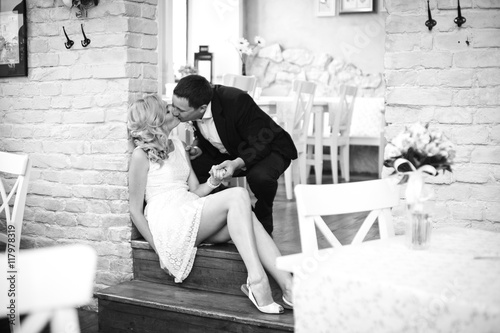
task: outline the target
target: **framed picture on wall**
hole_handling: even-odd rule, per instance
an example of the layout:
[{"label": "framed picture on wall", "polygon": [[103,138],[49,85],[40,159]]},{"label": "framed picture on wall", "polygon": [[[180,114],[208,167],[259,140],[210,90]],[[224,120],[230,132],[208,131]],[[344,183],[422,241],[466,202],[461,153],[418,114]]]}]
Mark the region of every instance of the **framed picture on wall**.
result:
[{"label": "framed picture on wall", "polygon": [[314,0],[315,2],[316,12],[316,16],[322,17],[329,16],[335,16],[336,10],[336,0]]},{"label": "framed picture on wall", "polygon": [[340,4],[339,13],[343,14],[346,13],[365,13],[374,12],[374,0],[340,0]]},{"label": "framed picture on wall", "polygon": [[26,0],[1,0],[0,5],[0,78],[5,77],[9,77],[28,76],[27,55],[27,31],[26,8]]}]

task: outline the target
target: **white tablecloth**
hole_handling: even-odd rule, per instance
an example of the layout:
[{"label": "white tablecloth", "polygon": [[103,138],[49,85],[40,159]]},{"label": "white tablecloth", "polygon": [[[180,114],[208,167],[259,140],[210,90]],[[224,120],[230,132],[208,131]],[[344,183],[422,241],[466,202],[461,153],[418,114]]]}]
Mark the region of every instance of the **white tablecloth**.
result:
[{"label": "white tablecloth", "polygon": [[[354,106],[353,115],[350,132],[350,137],[360,137],[379,138],[380,134],[383,129],[384,107],[384,98],[380,97],[357,97]],[[283,121],[294,117],[291,113],[291,97],[287,96],[263,96],[255,101],[265,111],[276,116],[278,120]],[[323,109],[325,112],[324,128],[324,133],[329,133],[328,123],[328,108],[335,107],[338,103],[339,99],[334,97],[314,97],[314,109]]]},{"label": "white tablecloth", "polygon": [[400,236],[384,241],[370,241],[357,246],[349,246],[324,252],[321,256],[304,263],[295,275],[294,294],[295,307],[294,311],[296,332],[480,332],[500,332],[500,234],[491,232],[459,228],[434,229],[430,249],[422,251],[409,250],[404,243],[404,237]]}]

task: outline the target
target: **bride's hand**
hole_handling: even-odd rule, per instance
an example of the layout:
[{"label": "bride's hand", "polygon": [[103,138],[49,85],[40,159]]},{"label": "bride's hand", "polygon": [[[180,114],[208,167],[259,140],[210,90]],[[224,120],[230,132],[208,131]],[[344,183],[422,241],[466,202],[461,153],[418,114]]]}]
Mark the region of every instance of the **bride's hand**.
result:
[{"label": "bride's hand", "polygon": [[210,175],[214,180],[214,181],[221,182],[222,182],[226,174],[226,169],[224,168],[217,168],[216,166],[212,166],[212,167],[209,173]]},{"label": "bride's hand", "polygon": [[189,145],[187,146],[186,146],[185,150],[188,152],[190,160],[193,160],[202,154],[202,150],[197,146],[193,145],[194,146]]}]

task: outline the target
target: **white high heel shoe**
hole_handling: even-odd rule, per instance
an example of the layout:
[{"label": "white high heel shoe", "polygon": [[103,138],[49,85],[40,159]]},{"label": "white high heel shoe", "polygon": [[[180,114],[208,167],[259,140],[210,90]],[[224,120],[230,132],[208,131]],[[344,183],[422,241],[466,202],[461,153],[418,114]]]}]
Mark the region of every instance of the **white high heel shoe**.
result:
[{"label": "white high heel shoe", "polygon": [[280,305],[274,302],[270,304],[263,306],[259,306],[256,300],[250,287],[250,284],[247,278],[247,283],[242,285],[241,288],[242,292],[245,293],[252,302],[257,308],[260,311],[264,313],[271,314],[280,314],[284,313],[284,308]]},{"label": "white high heel shoe", "polygon": [[282,299],[284,303],[284,308],[286,308],[292,310],[294,306],[292,302],[287,300],[284,295],[283,297],[282,295]]}]

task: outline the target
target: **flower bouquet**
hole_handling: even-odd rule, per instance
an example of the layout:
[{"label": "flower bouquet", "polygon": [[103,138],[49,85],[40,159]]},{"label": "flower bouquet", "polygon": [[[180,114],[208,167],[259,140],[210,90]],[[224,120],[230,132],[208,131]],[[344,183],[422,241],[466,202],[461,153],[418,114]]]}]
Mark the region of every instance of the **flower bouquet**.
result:
[{"label": "flower bouquet", "polygon": [[253,54],[255,48],[265,46],[265,40],[259,36],[255,36],[254,40],[254,44],[250,44],[247,39],[241,37],[235,45],[235,47],[238,52],[242,62],[242,75],[246,75],[246,62],[248,57]]},{"label": "flower bouquet", "polygon": [[424,175],[429,175],[436,176],[440,170],[452,172],[451,167],[455,153],[453,149],[453,145],[441,132],[429,129],[430,126],[417,123],[408,127],[401,133],[394,138],[386,147],[386,158],[384,162],[384,166],[394,168],[394,173],[401,175],[400,184],[408,183],[405,194],[410,214],[410,220],[407,227],[407,233],[411,248],[419,249],[423,249],[427,247],[429,243],[431,226],[428,220],[428,215],[424,211],[424,203],[432,196],[424,193]]},{"label": "flower bouquet", "polygon": [[386,158],[384,162],[384,166],[394,168],[394,173],[402,173],[403,175],[400,183],[407,183],[409,176],[408,172],[420,170],[431,175],[436,175],[439,170],[452,172],[451,167],[455,153],[453,149],[453,145],[442,133],[435,130],[430,130],[428,124],[424,125],[416,123],[407,128],[393,139],[388,145],[386,149]]}]

